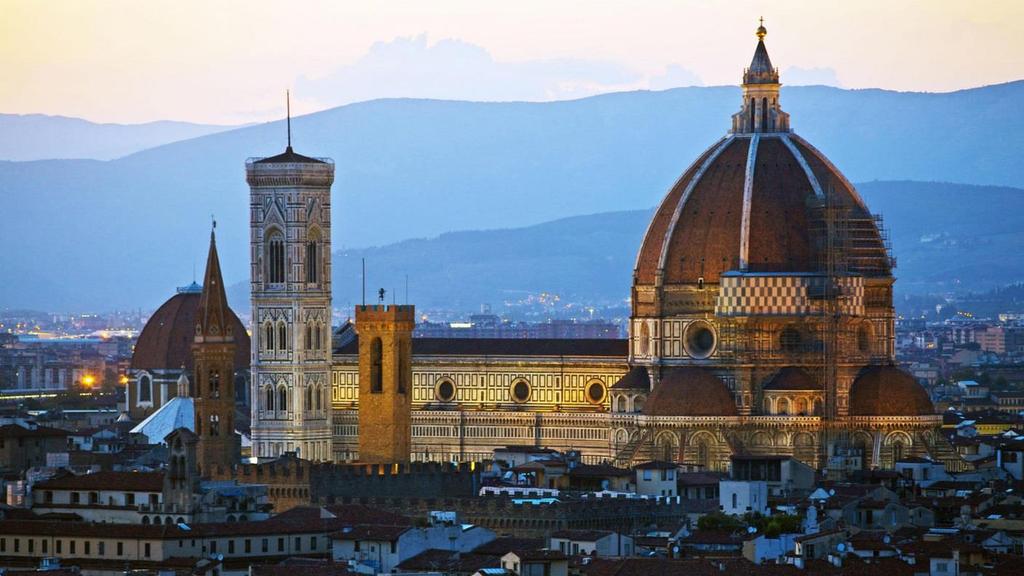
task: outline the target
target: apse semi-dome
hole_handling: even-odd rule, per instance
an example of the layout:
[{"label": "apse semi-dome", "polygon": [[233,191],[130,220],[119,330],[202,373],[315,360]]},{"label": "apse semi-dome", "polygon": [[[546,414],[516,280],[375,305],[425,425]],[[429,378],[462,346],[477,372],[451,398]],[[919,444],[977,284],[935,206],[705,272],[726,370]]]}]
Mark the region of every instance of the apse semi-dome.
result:
[{"label": "apse semi-dome", "polygon": [[737,408],[732,394],[724,382],[708,369],[697,367],[677,367],[665,370],[658,385],[651,394],[644,407],[644,414],[651,416],[737,416]]},{"label": "apse semi-dome", "polygon": [[934,407],[926,391],[912,375],[894,366],[872,366],[864,369],[851,386],[849,393],[849,415],[854,416],[921,416],[934,414]]},{"label": "apse semi-dome", "polygon": [[[131,366],[132,370],[153,370],[186,368],[191,370],[193,363],[191,348],[194,340],[196,329],[196,318],[203,290],[196,283],[191,286],[182,289],[159,307],[147,322],[136,343],[132,358]],[[233,312],[229,310],[232,333],[236,343],[234,363],[236,369],[247,368],[250,363],[250,339],[243,324]]]}]

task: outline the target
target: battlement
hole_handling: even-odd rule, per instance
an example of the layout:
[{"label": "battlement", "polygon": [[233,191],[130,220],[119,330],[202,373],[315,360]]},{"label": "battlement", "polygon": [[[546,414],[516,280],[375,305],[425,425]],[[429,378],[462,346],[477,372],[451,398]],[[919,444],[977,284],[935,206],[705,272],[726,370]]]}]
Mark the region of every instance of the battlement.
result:
[{"label": "battlement", "polygon": [[356,314],[355,316],[357,326],[360,321],[375,322],[410,322],[415,323],[415,305],[358,305],[355,309]]}]

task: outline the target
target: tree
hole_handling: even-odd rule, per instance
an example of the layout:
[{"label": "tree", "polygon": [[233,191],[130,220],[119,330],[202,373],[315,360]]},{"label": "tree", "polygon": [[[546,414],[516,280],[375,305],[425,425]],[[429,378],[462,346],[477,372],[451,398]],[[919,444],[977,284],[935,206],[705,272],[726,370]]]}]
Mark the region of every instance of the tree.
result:
[{"label": "tree", "polygon": [[701,530],[724,531],[736,531],[744,528],[744,523],[737,518],[725,514],[721,512],[715,512],[703,516],[698,519],[697,527]]}]

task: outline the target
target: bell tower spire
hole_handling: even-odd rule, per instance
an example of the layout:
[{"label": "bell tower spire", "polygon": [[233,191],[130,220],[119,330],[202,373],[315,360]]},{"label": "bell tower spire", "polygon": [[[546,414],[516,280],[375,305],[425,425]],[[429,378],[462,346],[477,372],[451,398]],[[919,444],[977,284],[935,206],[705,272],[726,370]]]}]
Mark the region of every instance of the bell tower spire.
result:
[{"label": "bell tower spire", "polygon": [[[195,415],[194,429],[198,440],[197,464],[203,477],[211,477],[218,466],[228,468],[239,460],[239,439],[234,430],[234,365],[235,341],[216,247],[215,220],[211,228],[210,245],[201,297],[197,313],[192,349],[194,370],[193,378],[194,386],[193,396]],[[187,379],[183,384],[188,387]]]},{"label": "bell tower spire", "polygon": [[764,42],[767,33],[763,17],[755,33],[758,41],[750,66],[744,70],[742,87],[743,91],[743,99],[741,110],[733,116],[732,133],[743,134],[773,132],[789,132],[789,115],[781,110],[779,103],[780,82],[778,69],[773,67]]}]

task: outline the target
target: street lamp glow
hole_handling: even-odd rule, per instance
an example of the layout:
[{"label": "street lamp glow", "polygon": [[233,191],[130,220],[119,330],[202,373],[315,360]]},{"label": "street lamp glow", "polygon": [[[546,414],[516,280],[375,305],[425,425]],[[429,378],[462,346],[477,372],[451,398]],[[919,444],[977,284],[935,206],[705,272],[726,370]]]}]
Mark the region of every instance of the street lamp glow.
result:
[{"label": "street lamp glow", "polygon": [[95,377],[91,375],[85,375],[82,380],[83,385],[87,387],[92,387],[95,382]]}]

